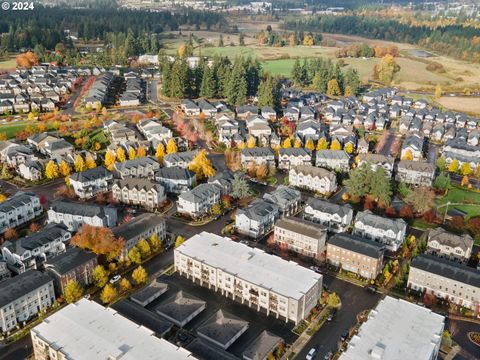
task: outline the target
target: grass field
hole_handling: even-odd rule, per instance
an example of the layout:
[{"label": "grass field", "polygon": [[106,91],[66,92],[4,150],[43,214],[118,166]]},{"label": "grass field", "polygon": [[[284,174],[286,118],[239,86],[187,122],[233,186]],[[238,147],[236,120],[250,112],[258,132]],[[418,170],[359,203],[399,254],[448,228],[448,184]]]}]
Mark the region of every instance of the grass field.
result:
[{"label": "grass field", "polygon": [[463,111],[463,112],[480,114],[480,97],[452,97],[446,96],[436,100],[438,103],[447,108],[459,111]]},{"label": "grass field", "polygon": [[15,69],[16,65],[16,60],[14,59],[9,59],[11,60],[0,61],[0,71],[3,70],[11,69]]},{"label": "grass field", "polygon": [[[450,201],[453,204],[458,203],[466,205],[452,205],[448,208],[454,208],[467,214],[467,218],[475,217],[476,216],[480,216],[480,193],[454,187],[449,190],[447,195],[436,200],[437,205],[445,204]],[[445,207],[440,209],[442,213],[445,211]]]},{"label": "grass field", "polygon": [[14,138],[16,134],[20,131],[21,131],[27,126],[27,122],[26,121],[22,121],[20,122],[1,124],[0,127],[0,132],[6,134],[7,138]]}]

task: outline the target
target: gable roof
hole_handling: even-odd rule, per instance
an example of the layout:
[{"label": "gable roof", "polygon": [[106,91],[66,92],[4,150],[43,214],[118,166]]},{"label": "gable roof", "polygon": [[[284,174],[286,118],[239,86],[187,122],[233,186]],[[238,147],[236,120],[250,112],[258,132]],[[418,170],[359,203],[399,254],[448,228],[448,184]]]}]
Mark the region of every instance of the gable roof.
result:
[{"label": "gable roof", "polygon": [[392,230],[396,233],[405,230],[407,225],[403,219],[393,219],[380,216],[373,214],[371,211],[367,210],[362,212],[358,212],[356,216],[355,223],[360,222],[366,225],[384,230]]},{"label": "gable roof", "polygon": [[339,233],[336,234],[328,240],[329,244],[349,250],[369,257],[378,259],[382,256],[385,250],[385,246],[370,240],[365,239],[358,236],[347,233]]},{"label": "gable roof", "polygon": [[473,246],[474,241],[470,235],[466,234],[459,235],[451,233],[440,227],[438,227],[429,231],[428,242],[432,241],[436,241],[442,245],[446,245],[453,248],[460,247],[464,251],[471,250]]}]

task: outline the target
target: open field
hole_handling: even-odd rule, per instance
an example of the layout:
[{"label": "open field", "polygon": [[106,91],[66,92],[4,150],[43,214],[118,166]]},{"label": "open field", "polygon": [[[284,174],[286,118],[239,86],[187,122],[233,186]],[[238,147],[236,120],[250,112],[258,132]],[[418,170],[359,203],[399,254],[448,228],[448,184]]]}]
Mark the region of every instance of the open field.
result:
[{"label": "open field", "polygon": [[[466,204],[464,205],[451,205],[448,209],[454,208],[467,214],[467,218],[475,217],[476,216],[480,216],[480,193],[475,192],[462,189],[455,187],[453,187],[449,190],[447,195],[436,200],[437,205],[445,204],[450,201],[453,204]],[[441,214],[445,211],[445,207],[440,209]]]},{"label": "open field", "polygon": [[27,125],[27,121],[18,121],[20,122],[10,123],[4,123],[0,124],[0,133],[5,133],[8,139],[9,138],[14,138],[16,134],[24,129]]},{"label": "open field", "polygon": [[16,66],[16,60],[12,58],[13,59],[2,61],[0,61],[0,71],[5,70],[14,69]]},{"label": "open field", "polygon": [[480,97],[455,97],[445,96],[435,100],[440,104],[445,107],[451,109],[468,113],[480,114]]}]

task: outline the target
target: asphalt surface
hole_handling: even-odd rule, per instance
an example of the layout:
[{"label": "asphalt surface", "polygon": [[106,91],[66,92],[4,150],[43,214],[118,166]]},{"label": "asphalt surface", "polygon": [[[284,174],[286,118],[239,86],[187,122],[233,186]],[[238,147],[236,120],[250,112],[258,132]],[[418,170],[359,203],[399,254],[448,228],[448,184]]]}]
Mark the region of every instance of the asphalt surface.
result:
[{"label": "asphalt surface", "polygon": [[311,348],[316,347],[318,352],[315,359],[323,359],[326,354],[331,351],[335,353],[340,344],[340,338],[343,333],[348,330],[357,323],[357,315],[365,310],[374,308],[381,298],[381,294],[370,294],[363,288],[324,274],[324,282],[328,287],[329,291],[333,291],[337,293],[341,300],[342,304],[341,309],[336,312],[334,319],[330,322],[325,322],[323,326],[315,333],[301,351],[296,357],[298,359],[304,359]]},{"label": "asphalt surface", "polygon": [[458,343],[467,354],[471,356],[472,359],[480,359],[480,347],[474,344],[468,339],[467,334],[469,332],[480,332],[480,324],[464,321],[448,319],[446,327],[450,332],[454,341]]},{"label": "asphalt surface", "polygon": [[19,191],[25,191],[32,192],[40,197],[45,197],[49,201],[53,199],[55,194],[65,183],[64,178],[59,178],[47,183],[38,186],[26,188],[24,187],[20,187],[0,179],[0,187],[1,191],[9,194],[13,194]]}]

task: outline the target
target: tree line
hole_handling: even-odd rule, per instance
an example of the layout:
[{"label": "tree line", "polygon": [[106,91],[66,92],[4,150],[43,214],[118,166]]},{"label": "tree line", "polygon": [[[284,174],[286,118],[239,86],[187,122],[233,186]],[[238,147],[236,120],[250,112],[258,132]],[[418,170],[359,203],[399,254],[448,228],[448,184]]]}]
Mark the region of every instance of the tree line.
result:
[{"label": "tree line", "polygon": [[364,36],[370,38],[398,42],[402,42],[419,45],[444,54],[467,60],[480,61],[480,42],[476,41],[480,34],[480,29],[459,24],[452,24],[439,27],[432,27],[424,25],[414,25],[401,22],[395,19],[378,16],[360,15],[347,15],[335,16],[325,15],[298,19],[296,18],[286,19],[282,25],[284,29],[347,34]]}]

